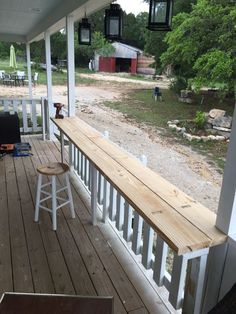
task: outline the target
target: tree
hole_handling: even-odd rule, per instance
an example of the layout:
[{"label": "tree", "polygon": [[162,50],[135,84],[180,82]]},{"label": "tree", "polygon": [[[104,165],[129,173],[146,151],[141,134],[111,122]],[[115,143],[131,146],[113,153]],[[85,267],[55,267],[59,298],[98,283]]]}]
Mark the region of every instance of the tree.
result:
[{"label": "tree", "polygon": [[235,79],[236,75],[236,60],[235,56],[236,48],[236,8],[234,4],[226,0],[198,0],[197,4],[195,5],[190,13],[179,13],[173,20],[173,31],[167,34],[165,41],[168,45],[168,49],[161,57],[162,64],[165,66],[169,64],[173,65],[176,75],[184,77],[197,91],[203,86],[207,86],[216,87],[225,92],[234,90]]},{"label": "tree", "polygon": [[[162,54],[166,51],[168,46],[165,40],[165,38],[167,34],[165,31],[160,31],[152,32],[148,31],[146,32],[145,33],[145,52],[146,52],[155,56],[156,67],[158,72],[162,72],[162,66],[160,58]],[[192,9],[192,5],[197,2],[194,0],[188,1],[184,0],[175,0],[173,10],[174,10],[173,15],[174,16],[181,12],[190,12]],[[144,0],[144,2],[149,2],[149,0]]]}]

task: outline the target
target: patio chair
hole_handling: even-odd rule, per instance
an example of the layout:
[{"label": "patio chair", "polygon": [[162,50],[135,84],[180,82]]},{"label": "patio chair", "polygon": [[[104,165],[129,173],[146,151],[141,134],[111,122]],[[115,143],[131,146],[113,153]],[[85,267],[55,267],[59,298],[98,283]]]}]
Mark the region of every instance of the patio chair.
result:
[{"label": "patio chair", "polygon": [[21,84],[24,85],[25,79],[25,71],[17,71],[16,73],[15,82],[16,80],[16,85],[20,86]]},{"label": "patio chair", "polygon": [[0,70],[0,81],[4,82],[3,81],[5,73],[5,71],[4,70]]},{"label": "patio chair", "polygon": [[[34,85],[35,88],[37,81],[38,83],[38,75],[39,75],[36,71],[32,77],[32,82]],[[29,84],[29,80],[27,78],[26,80],[25,78],[24,83]]]},{"label": "patio chair", "polygon": [[11,75],[9,74],[4,74],[3,83],[3,85],[9,86],[13,87],[11,86],[15,85],[15,80],[11,78]]},{"label": "patio chair", "polygon": [[36,86],[36,84],[38,81],[38,75],[40,75],[36,72],[35,72],[32,78],[32,83],[33,81],[34,86]]}]

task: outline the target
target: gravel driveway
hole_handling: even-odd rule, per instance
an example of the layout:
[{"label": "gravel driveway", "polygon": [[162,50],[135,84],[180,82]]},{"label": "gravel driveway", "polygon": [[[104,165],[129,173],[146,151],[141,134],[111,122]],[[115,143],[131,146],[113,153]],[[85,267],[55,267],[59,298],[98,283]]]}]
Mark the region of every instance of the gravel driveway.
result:
[{"label": "gravel driveway", "polygon": [[[120,99],[125,96],[126,92],[132,88],[139,88],[143,86],[148,87],[145,81],[143,85],[140,81],[132,83],[122,78],[122,83],[119,87],[101,83],[94,86],[77,86],[76,91],[77,115],[98,130],[102,132],[108,129],[110,136],[110,140],[116,143],[135,156],[138,157],[144,154],[148,159],[148,166],[181,189],[186,193],[212,210],[216,211],[218,202],[222,177],[213,167],[208,164],[206,158],[193,151],[188,147],[177,144],[172,140],[163,139],[158,132],[147,126],[138,124],[129,120],[122,114],[103,106],[103,101],[108,100],[110,101]],[[20,87],[12,88],[1,86],[0,89],[1,97],[26,97],[28,90],[26,87]],[[58,102],[67,103],[67,88],[64,86],[53,86],[53,100]],[[33,91],[35,97],[46,96],[46,86],[36,86]],[[157,83],[149,82],[150,89]]]}]

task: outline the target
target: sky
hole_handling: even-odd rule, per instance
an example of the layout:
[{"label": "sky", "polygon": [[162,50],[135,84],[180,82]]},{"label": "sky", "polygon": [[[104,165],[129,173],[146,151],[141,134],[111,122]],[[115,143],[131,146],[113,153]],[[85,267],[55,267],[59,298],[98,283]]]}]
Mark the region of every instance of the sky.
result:
[{"label": "sky", "polygon": [[136,15],[141,12],[145,11],[148,12],[148,7],[149,7],[147,3],[145,3],[141,0],[117,0],[116,3],[120,4],[122,9],[125,11],[126,11],[127,14],[132,13]]}]

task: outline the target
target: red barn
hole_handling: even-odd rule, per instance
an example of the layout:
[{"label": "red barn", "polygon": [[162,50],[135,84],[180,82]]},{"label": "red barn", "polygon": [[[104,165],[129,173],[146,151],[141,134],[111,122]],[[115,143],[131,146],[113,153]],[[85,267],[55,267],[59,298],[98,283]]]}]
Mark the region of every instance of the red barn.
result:
[{"label": "red barn", "polygon": [[[95,56],[95,71],[115,73],[116,72],[125,72],[134,74],[141,73],[143,69],[141,69],[139,65],[141,58],[143,61],[143,51],[135,47],[130,46],[119,42],[115,42],[112,44],[116,49],[114,54],[108,57],[104,57],[97,54]],[[148,65],[154,62],[153,57],[149,58],[149,63]],[[150,70],[145,72],[154,72],[154,69],[148,68]],[[152,73],[143,73],[146,74],[154,74]]]}]

